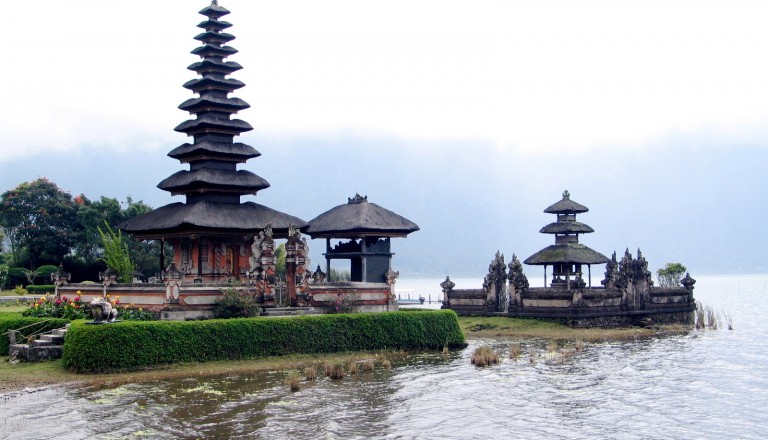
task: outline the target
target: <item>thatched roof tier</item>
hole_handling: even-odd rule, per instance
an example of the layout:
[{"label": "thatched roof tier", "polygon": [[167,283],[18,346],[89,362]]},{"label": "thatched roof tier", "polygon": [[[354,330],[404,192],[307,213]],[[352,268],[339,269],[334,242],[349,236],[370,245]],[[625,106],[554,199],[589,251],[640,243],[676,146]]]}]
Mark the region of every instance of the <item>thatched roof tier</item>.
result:
[{"label": "thatched roof tier", "polygon": [[230,92],[245,86],[245,84],[238,80],[230,78],[203,77],[201,78],[197,78],[186,82],[182,87],[192,90],[195,94],[205,90],[218,90]]},{"label": "thatched roof tier", "polygon": [[242,120],[234,119],[219,118],[209,114],[199,115],[193,120],[187,120],[173,129],[178,132],[182,132],[192,136],[202,133],[216,133],[223,134],[238,135],[243,132],[252,130],[253,128],[250,124]]},{"label": "thatched roof tier", "polygon": [[216,20],[206,20],[199,23],[197,27],[204,29],[208,31],[221,31],[228,28],[232,26],[232,24],[228,22],[224,21]]},{"label": "thatched roof tier", "polygon": [[540,233],[553,234],[573,234],[590,233],[594,232],[594,229],[587,225],[576,221],[562,221],[548,224],[539,231]]},{"label": "thatched roof tier", "polygon": [[563,199],[545,209],[544,212],[554,214],[575,214],[587,212],[590,210],[587,207],[571,200],[569,192],[567,190],[563,192]]},{"label": "thatched roof tier", "polygon": [[255,194],[260,190],[267,188],[271,185],[263,178],[247,170],[229,170],[210,168],[202,168],[188,171],[184,170],[177,172],[160,182],[157,186],[161,189],[170,192],[175,195],[201,191],[210,192],[233,192],[241,194]]},{"label": "thatched roof tier", "polygon": [[197,55],[201,57],[211,57],[211,56],[224,58],[235,54],[239,51],[233,47],[227,46],[218,46],[206,44],[198,47],[191,51],[192,54]]},{"label": "thatched roof tier", "polygon": [[212,58],[206,58],[200,61],[190,64],[187,68],[200,74],[211,73],[230,74],[243,68],[239,63],[231,61],[223,61]]},{"label": "thatched roof tier", "polygon": [[419,230],[419,226],[407,219],[374,203],[369,203],[366,199],[358,195],[354,198],[350,198],[348,203],[333,208],[310,221],[308,227],[302,231],[314,238],[348,238],[352,239],[370,236],[377,237],[404,237],[411,233]]},{"label": "thatched roof tier", "polygon": [[246,102],[239,98],[219,97],[213,96],[210,92],[200,97],[188,99],[178,106],[179,109],[193,113],[205,111],[213,111],[230,112],[234,113],[248,108],[251,106]]},{"label": "thatched roof tier", "polygon": [[556,244],[547,247],[527,258],[524,263],[530,265],[576,264],[604,264],[610,261],[607,257],[600,253],[591,249],[583,244],[575,243],[569,243],[565,244]]},{"label": "thatched roof tier", "polygon": [[230,13],[230,11],[223,7],[218,5],[218,0],[213,0],[211,5],[207,6],[198,12],[199,14],[204,15],[212,19],[217,19],[221,17]]},{"label": "thatched roof tier", "polygon": [[252,147],[243,143],[238,143],[216,142],[205,140],[193,144],[185,143],[169,152],[168,156],[179,160],[183,163],[195,160],[202,160],[210,158],[214,158],[218,160],[227,160],[237,162],[244,162],[248,159],[260,156],[262,154]]},{"label": "thatched roof tier", "polygon": [[289,227],[304,228],[307,224],[304,220],[250,201],[240,204],[201,201],[192,204],[175,203],[161,207],[144,215],[131,219],[119,225],[120,229],[134,235],[139,239],[156,239],[195,234],[208,235],[255,235],[270,223],[276,236],[287,235]]}]

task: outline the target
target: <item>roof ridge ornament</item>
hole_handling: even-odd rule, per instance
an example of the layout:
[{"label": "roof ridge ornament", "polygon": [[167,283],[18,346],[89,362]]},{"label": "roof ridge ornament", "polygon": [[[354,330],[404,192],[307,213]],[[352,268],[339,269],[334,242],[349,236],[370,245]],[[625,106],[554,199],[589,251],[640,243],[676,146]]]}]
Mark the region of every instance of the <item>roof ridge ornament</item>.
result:
[{"label": "roof ridge ornament", "polygon": [[362,197],[359,193],[355,193],[357,194],[352,198],[348,198],[348,204],[358,204],[366,202],[367,204],[367,195]]},{"label": "roof ridge ornament", "polygon": [[567,190],[566,189],[563,193],[563,199],[569,199],[570,195],[569,191]]},{"label": "roof ridge ornament", "polygon": [[212,0],[211,5],[218,6],[218,0]]}]

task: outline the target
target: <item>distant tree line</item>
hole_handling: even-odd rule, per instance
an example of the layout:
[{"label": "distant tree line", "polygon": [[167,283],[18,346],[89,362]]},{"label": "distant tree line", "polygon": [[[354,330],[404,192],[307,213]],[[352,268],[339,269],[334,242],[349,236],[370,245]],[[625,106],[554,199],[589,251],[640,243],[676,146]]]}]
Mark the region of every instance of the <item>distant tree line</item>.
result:
[{"label": "distant tree line", "polygon": [[[11,286],[36,282],[50,284],[50,267],[63,264],[65,270],[72,274],[72,281],[98,280],[98,273],[106,268],[103,240],[99,230],[116,229],[117,225],[128,219],[152,211],[151,207],[141,201],[136,202],[128,196],[123,204],[116,199],[102,196],[99,200],[91,200],[82,194],[73,196],[45,178],[40,178],[31,182],[22,183],[15,188],[0,195],[0,265],[8,267],[5,284]],[[144,242],[128,239],[127,243],[135,270],[147,275],[160,271],[159,246],[156,242]],[[20,271],[34,272],[26,281],[20,277]],[[41,275],[39,268],[46,268]]]}]

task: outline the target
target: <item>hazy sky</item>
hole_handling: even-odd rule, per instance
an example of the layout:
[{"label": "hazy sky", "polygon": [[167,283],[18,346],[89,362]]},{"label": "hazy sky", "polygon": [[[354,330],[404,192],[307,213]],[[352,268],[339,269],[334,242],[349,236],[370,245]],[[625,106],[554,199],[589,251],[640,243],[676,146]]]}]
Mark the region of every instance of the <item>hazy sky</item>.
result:
[{"label": "hazy sky", "polygon": [[[496,249],[493,236],[520,243],[522,258],[551,242],[536,231],[552,220],[540,212],[569,188],[574,199],[593,208],[584,221],[599,230],[582,242],[627,237],[602,253],[627,245],[669,253],[671,241],[684,251],[655,258],[701,261],[702,240],[713,246],[710,262],[737,255],[744,270],[768,270],[757,252],[767,239],[759,218],[767,218],[764,163],[768,153],[768,3],[761,1],[414,1],[313,1],[267,2],[223,0],[239,54],[229,58],[245,67],[233,75],[248,85],[235,93],[253,106],[239,115],[256,129],[240,138],[265,154],[246,166],[273,184],[258,201],[309,220],[357,191],[419,223],[422,228],[397,254],[416,272],[441,272],[440,267],[420,268],[418,250],[435,249],[450,268],[466,264],[484,270]],[[0,191],[44,175],[74,193],[122,198],[129,194],[157,206],[172,201],[155,184],[181,166],[164,154],[187,140],[171,129],[188,117],[175,107],[193,94],[180,86],[195,75],[185,67],[197,59],[191,54],[205,1],[113,2],[82,0],[3,1],[5,35],[0,42],[3,57],[0,115]],[[664,235],[657,222],[672,215],[682,234]],[[628,216],[640,219],[630,233],[615,222]],[[524,230],[510,230],[511,218],[524,218]],[[472,264],[451,253],[471,254]],[[456,238],[471,229],[474,237]]]}]

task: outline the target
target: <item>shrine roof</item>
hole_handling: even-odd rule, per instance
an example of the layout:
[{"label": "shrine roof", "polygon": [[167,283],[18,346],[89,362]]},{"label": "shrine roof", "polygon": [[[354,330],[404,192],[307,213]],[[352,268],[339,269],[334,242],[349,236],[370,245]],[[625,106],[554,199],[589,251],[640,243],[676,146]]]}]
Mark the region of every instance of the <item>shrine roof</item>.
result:
[{"label": "shrine roof", "polygon": [[609,259],[602,254],[582,244],[576,243],[568,243],[564,244],[557,244],[549,246],[539,251],[526,259],[524,263],[530,265],[550,265],[559,263],[584,264],[603,264],[609,262]]},{"label": "shrine roof", "polygon": [[255,193],[262,189],[268,188],[270,185],[265,179],[247,170],[230,170],[210,168],[202,168],[194,170],[182,170],[175,173],[162,181],[158,184],[158,188],[176,193],[187,191],[193,191],[193,188],[197,188],[209,190],[224,189],[234,189],[244,194],[251,193]]},{"label": "shrine roof", "polygon": [[595,232],[593,228],[585,224],[574,221],[562,221],[551,223],[545,226],[539,231],[540,233],[555,234],[578,233],[590,233]]},{"label": "shrine roof", "polygon": [[215,142],[206,140],[204,141],[196,142],[192,144],[188,143],[183,144],[169,152],[168,156],[181,160],[191,157],[208,155],[220,158],[234,158],[240,160],[244,160],[248,158],[258,157],[262,154],[249,145],[242,143]]},{"label": "shrine roof", "polygon": [[141,239],[156,239],[181,234],[186,232],[209,233],[240,233],[244,235],[255,234],[264,229],[268,223],[272,225],[274,232],[279,235],[286,234],[290,225],[301,229],[307,225],[306,221],[293,216],[253,202],[247,202],[240,204],[215,202],[211,201],[201,201],[194,203],[175,203],[164,206],[145,214],[126,221],[118,225],[119,229],[132,234]]},{"label": "shrine roof", "polygon": [[567,190],[563,192],[563,199],[545,209],[544,213],[561,214],[574,214],[588,212],[589,210],[587,207],[571,200],[570,199],[570,194]]},{"label": "shrine roof", "polygon": [[331,238],[357,238],[369,236],[388,237],[404,237],[411,233],[419,230],[419,226],[407,219],[374,203],[367,202],[367,197],[357,196],[350,198],[347,204],[337,206],[311,220],[304,232],[314,238],[324,237]]}]

